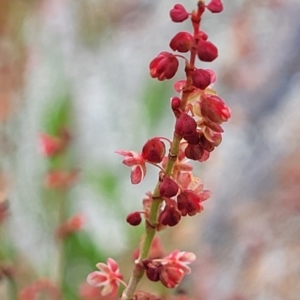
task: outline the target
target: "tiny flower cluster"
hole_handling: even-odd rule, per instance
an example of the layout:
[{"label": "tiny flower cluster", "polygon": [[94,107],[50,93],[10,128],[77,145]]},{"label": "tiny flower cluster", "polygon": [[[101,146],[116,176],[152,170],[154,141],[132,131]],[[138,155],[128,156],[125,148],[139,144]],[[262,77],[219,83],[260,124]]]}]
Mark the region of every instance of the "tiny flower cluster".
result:
[{"label": "tiny flower cluster", "polygon": [[[164,258],[154,259],[146,259],[142,261],[140,267],[144,269],[149,280],[155,282],[159,281],[168,288],[174,288],[179,284],[185,275],[190,273],[191,269],[188,265],[196,259],[195,253],[175,250]],[[96,265],[99,271],[95,271],[89,274],[86,281],[93,287],[101,287],[103,296],[109,295],[114,296],[116,295],[120,284],[126,285],[121,274],[117,262],[111,258],[108,258],[107,263],[99,263]]]},{"label": "tiny flower cluster", "polygon": [[194,253],[176,250],[175,250],[164,258],[160,259],[147,259],[142,262],[146,270],[146,274],[149,280],[154,281],[154,282],[159,281],[168,288],[173,288],[177,286],[181,281],[185,275],[190,273],[191,271],[188,265],[189,264],[194,261],[196,257]]},{"label": "tiny flower cluster", "polygon": [[[158,220],[157,229],[161,229],[165,226],[175,226],[180,221],[181,217],[187,215],[192,216],[203,210],[202,202],[210,197],[210,192],[204,189],[200,179],[194,176],[192,172],[193,168],[188,162],[186,151],[186,141],[181,142],[179,154],[173,168],[172,175],[165,174],[163,170],[169,157],[165,156],[165,146],[161,139],[157,137],[146,142],[144,146],[141,154],[130,151],[119,151],[117,152],[125,156],[123,163],[128,166],[132,167],[132,173],[136,174],[137,168],[144,171],[137,174],[146,174],[146,163],[148,162],[157,166],[160,170],[159,197],[165,201],[160,207],[160,212]],[[143,200],[144,208],[142,212],[137,211],[130,213],[127,217],[127,222],[134,226],[139,225],[142,220],[142,213],[147,221],[149,218],[149,213],[152,202],[155,201],[151,192],[147,192],[147,197]],[[136,178],[135,175],[131,175],[131,178]],[[142,175],[138,182],[142,179]]]}]

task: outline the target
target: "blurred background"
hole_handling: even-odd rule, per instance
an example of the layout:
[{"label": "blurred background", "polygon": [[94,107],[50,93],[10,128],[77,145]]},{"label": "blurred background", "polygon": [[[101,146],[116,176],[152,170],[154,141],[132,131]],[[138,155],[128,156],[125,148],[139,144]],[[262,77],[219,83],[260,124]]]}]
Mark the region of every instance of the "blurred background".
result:
[{"label": "blurred background", "polygon": [[[146,140],[154,136],[171,137],[174,122],[168,100],[175,94],[171,85],[185,74],[179,72],[171,82],[159,82],[150,78],[148,67],[150,61],[161,51],[169,51],[168,42],[180,30],[190,31],[190,22],[175,24],[170,21],[169,11],[176,2],[169,0],[160,1],[146,0],[81,0],[77,1],[57,0],[0,0],[0,203],[10,208],[5,216],[0,213],[0,265],[11,265],[16,275],[18,288],[22,289],[41,277],[56,278],[57,242],[54,237],[57,224],[57,212],[62,196],[66,204],[66,216],[82,213],[85,220],[83,230],[69,237],[66,246],[67,263],[65,278],[66,299],[87,299],[77,291],[96,263],[110,256],[123,261],[121,266],[127,280],[130,271],[132,251],[137,247],[143,228],[126,226],[125,220],[128,213],[141,208],[141,201],[145,193],[153,188],[157,179],[157,171],[152,168],[139,186],[131,186],[129,178],[129,169],[121,164],[122,158],[115,154],[116,150],[140,150]],[[215,88],[231,109],[232,117],[224,127],[223,141],[207,162],[194,165],[196,173],[213,195],[205,204],[205,211],[192,219],[185,218],[181,225],[164,234],[166,252],[177,248],[196,252],[198,259],[193,268],[193,273],[181,286],[196,300],[260,300],[299,299],[300,283],[300,150],[300,110],[299,106],[300,84],[300,2],[296,0],[232,0],[224,2],[224,11],[220,14],[204,13],[203,28],[209,35],[209,39],[219,47],[219,57],[216,62],[204,66],[215,70],[217,77]],[[39,152],[39,137],[41,133],[56,134],[62,128],[67,128],[70,134],[70,144],[62,160],[45,159]],[[78,172],[78,179],[66,192],[55,191],[45,184],[45,177],[49,170],[58,167]],[[4,278],[0,283],[0,299],[8,300],[9,283]],[[187,0],[183,3],[188,11],[194,9],[196,0]]]}]

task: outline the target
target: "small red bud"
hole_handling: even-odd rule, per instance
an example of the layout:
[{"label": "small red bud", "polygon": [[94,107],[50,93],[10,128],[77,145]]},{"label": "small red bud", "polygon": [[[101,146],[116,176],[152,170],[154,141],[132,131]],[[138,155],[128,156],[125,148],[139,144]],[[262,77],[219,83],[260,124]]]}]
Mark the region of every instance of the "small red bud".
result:
[{"label": "small red bud", "polygon": [[139,225],[140,224],[142,220],[140,212],[134,212],[132,213],[131,213],[127,216],[126,220],[130,225],[135,226]]},{"label": "small red bud", "polygon": [[149,66],[150,70],[150,74],[152,78],[156,78],[161,81],[167,79],[171,79],[176,73],[178,69],[179,63],[177,58],[172,53],[166,52],[162,52],[150,62]]},{"label": "small red bud", "polygon": [[193,85],[198,88],[202,90],[205,90],[211,83],[211,76],[209,71],[202,69],[197,69],[193,71],[192,75]]},{"label": "small red bud", "polygon": [[160,279],[160,269],[155,267],[149,267],[146,271],[146,275],[149,280],[155,282],[159,281]]},{"label": "small red bud", "polygon": [[162,182],[160,183],[159,188],[159,192],[161,197],[165,197],[170,198],[174,196],[178,193],[179,188],[177,183],[172,179],[169,177],[165,176]]},{"label": "small red bud", "polygon": [[194,145],[189,143],[185,150],[185,154],[187,158],[194,160],[198,160],[203,156],[204,152],[203,146],[202,148],[200,144]]},{"label": "small red bud", "polygon": [[178,97],[175,97],[171,98],[171,104],[172,110],[180,108],[181,103],[181,99]]},{"label": "small red bud", "polygon": [[188,17],[189,15],[184,7],[180,4],[175,4],[173,8],[170,11],[170,16],[173,22],[181,22],[185,21]]},{"label": "small red bud", "polygon": [[166,206],[164,210],[161,213],[159,217],[159,224],[161,224],[165,226],[169,226],[172,227],[178,224],[181,218],[181,213],[174,207]]},{"label": "small red bud", "polygon": [[204,31],[200,30],[196,36],[198,39],[201,39],[206,41],[208,38],[208,36]]},{"label": "small red bud", "polygon": [[141,156],[147,161],[153,163],[160,163],[163,159],[165,155],[166,150],[165,148],[165,144],[158,138],[153,138],[149,140],[148,140],[143,147]]},{"label": "small red bud", "polygon": [[222,0],[212,0],[207,6],[206,4],[206,8],[209,10],[213,13],[219,13],[223,11],[223,5],[221,1]]},{"label": "small red bud", "polygon": [[177,120],[175,126],[175,131],[179,136],[183,137],[187,135],[191,135],[195,133],[196,132],[197,124],[195,120],[189,115],[183,112]]},{"label": "small red bud", "polygon": [[198,144],[200,139],[199,136],[198,132],[194,132],[193,134],[188,135],[184,135],[184,139],[190,144],[196,145],[197,144]]},{"label": "small red bud", "polygon": [[170,47],[173,51],[177,51],[183,53],[185,53],[189,51],[192,47],[194,43],[194,39],[192,35],[190,33],[186,32],[179,32],[174,36],[170,42]]},{"label": "small red bud", "polygon": [[181,100],[179,97],[175,97],[171,98],[171,107],[173,111],[173,112],[177,119],[180,116],[181,112],[180,110]]},{"label": "small red bud", "polygon": [[201,61],[207,62],[211,62],[214,60],[218,57],[218,50],[216,46],[210,42],[208,41],[203,40],[199,40],[197,47],[197,51],[198,57]]}]

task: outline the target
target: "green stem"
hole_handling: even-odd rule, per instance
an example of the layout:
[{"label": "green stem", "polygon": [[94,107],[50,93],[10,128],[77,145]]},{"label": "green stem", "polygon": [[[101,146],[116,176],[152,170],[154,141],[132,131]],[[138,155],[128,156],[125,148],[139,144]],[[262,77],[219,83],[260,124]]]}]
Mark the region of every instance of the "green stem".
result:
[{"label": "green stem", "polygon": [[14,279],[12,278],[8,278],[8,287],[9,299],[12,300],[17,300],[18,298],[18,290],[17,285]]},{"label": "green stem", "polygon": [[[153,199],[150,210],[149,219],[146,223],[145,233],[145,237],[142,243],[140,250],[140,255],[136,263],[135,267],[131,276],[128,284],[122,295],[121,300],[132,300],[136,289],[139,282],[144,274],[144,269],[140,266],[141,261],[147,258],[151,247],[152,242],[156,232],[157,219],[160,206],[163,200],[163,199],[159,197],[159,190],[158,190],[160,182],[158,181],[155,188],[153,192]],[[172,145],[169,153],[168,160],[165,170],[165,175],[171,175],[172,171],[178,155],[181,138],[175,133],[174,133]]]},{"label": "green stem", "polygon": [[[57,268],[56,273],[57,271],[56,278],[57,285],[60,289],[63,294],[63,289],[65,273],[65,263],[66,265],[65,257],[66,259],[65,250],[65,237],[58,237],[57,246]],[[66,210],[67,205],[66,204],[67,200],[65,191],[61,191],[60,190],[58,199],[59,203],[58,212],[58,227],[64,224],[66,220],[67,211]]]}]

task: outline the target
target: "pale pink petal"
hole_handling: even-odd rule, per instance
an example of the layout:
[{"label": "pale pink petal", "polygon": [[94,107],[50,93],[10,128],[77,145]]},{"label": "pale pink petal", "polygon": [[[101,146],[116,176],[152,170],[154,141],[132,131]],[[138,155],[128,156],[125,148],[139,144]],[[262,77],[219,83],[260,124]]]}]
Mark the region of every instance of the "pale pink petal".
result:
[{"label": "pale pink petal", "polygon": [[139,160],[137,158],[131,157],[127,157],[121,162],[125,165],[131,167],[135,165],[139,164]]},{"label": "pale pink petal", "polygon": [[186,80],[180,80],[176,82],[173,87],[174,87],[174,90],[179,93],[182,92],[183,89],[186,83]]},{"label": "pale pink petal", "polygon": [[110,258],[107,259],[107,264],[111,271],[115,273],[118,273],[119,271],[119,267],[117,263],[114,259]]},{"label": "pale pink petal", "polygon": [[178,255],[180,254],[180,250],[176,249],[177,250],[173,250],[167,257],[167,258],[172,259],[177,259]]},{"label": "pale pink petal", "polygon": [[96,267],[104,273],[105,273],[109,274],[110,272],[110,270],[108,266],[107,265],[107,264],[100,262],[101,263],[97,263],[96,266]]},{"label": "pale pink petal", "polygon": [[195,261],[196,257],[196,255],[194,253],[190,252],[182,251],[178,256],[178,260],[181,262],[188,264],[194,261]]},{"label": "pale pink petal", "polygon": [[95,272],[91,272],[87,277],[87,281],[91,286],[98,287],[105,285],[108,283],[108,278],[103,273],[98,271],[93,271]]},{"label": "pale pink petal", "polygon": [[114,152],[123,156],[132,156],[132,155],[130,151],[121,150],[118,150]]},{"label": "pale pink petal", "polygon": [[209,152],[205,150],[204,151],[204,152],[202,156],[198,161],[200,162],[204,162],[204,161],[208,160],[208,159],[210,156],[210,152]]},{"label": "pale pink petal", "polygon": [[143,171],[141,167],[141,166],[138,165],[138,166],[133,167],[131,173],[131,182],[132,184],[136,184],[140,183],[143,178]]},{"label": "pale pink petal", "polygon": [[206,69],[206,71],[208,71],[210,75],[211,79],[211,84],[215,83],[216,81],[216,74],[213,70],[209,69]]},{"label": "pale pink petal", "polygon": [[200,203],[201,202],[205,201],[210,198],[212,193],[210,192],[212,191],[206,190],[205,190],[200,193],[202,194],[198,194],[199,198]]},{"label": "pale pink petal", "polygon": [[105,285],[101,291],[101,293],[104,297],[105,296],[110,294],[113,295],[113,291],[115,294],[116,292],[113,285],[110,283],[109,283]]}]

